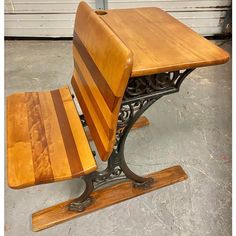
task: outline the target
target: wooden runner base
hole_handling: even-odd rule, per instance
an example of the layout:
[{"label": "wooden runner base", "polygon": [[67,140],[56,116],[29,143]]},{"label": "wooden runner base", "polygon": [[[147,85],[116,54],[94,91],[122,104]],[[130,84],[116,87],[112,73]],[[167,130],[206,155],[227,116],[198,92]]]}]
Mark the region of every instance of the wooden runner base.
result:
[{"label": "wooden runner base", "polygon": [[113,186],[108,187],[95,191],[91,195],[96,201],[91,205],[83,212],[73,212],[68,210],[68,205],[76,199],[72,199],[67,201],[45,209],[37,212],[32,215],[32,225],[33,231],[39,231],[48,228],[52,226],[66,221],[76,217],[84,215],[117,203],[121,202],[152,191],[187,179],[187,176],[181,166],[176,166],[157,172],[151,173],[145,177],[154,177],[154,184],[148,189],[143,189],[133,188],[132,181],[123,182]]}]

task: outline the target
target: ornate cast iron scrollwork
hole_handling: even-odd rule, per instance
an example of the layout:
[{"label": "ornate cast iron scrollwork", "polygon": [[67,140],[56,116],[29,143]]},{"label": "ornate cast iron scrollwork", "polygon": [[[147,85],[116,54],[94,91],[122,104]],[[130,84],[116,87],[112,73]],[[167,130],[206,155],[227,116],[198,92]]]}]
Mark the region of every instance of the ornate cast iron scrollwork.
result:
[{"label": "ornate cast iron scrollwork", "polygon": [[[93,202],[93,199],[89,197],[90,193],[96,188],[98,188],[105,184],[118,180],[129,179],[133,180],[134,182],[133,186],[140,188],[148,188],[153,182],[153,178],[145,178],[137,175],[130,170],[124,158],[124,147],[126,139],[132,127],[137,120],[152,104],[163,96],[172,93],[178,92],[181,84],[187,75],[191,73],[194,69],[188,69],[183,72],[177,71],[145,76],[141,77],[131,78],[126,89],[121,106],[118,119],[116,138],[116,143],[113,149],[113,151],[108,161],[107,169],[99,172],[94,172],[83,178],[86,184],[86,188],[83,194],[78,199],[76,202],[71,203],[69,209],[73,211],[82,211]],[[85,126],[86,122],[84,122]]]},{"label": "ornate cast iron scrollwork", "polygon": [[[157,74],[139,77],[134,78],[130,79],[126,90],[124,96],[119,115],[118,119],[117,134],[117,142],[118,142],[124,131],[124,128],[131,123],[132,126],[134,122],[131,122],[137,115],[135,115],[138,111],[138,117],[152,104],[163,96],[167,94],[178,92],[181,84],[188,74],[190,74],[194,69],[188,69],[183,72],[177,71]],[[116,142],[116,146],[119,144]]]},{"label": "ornate cast iron scrollwork", "polygon": [[125,142],[129,132],[134,124],[141,115],[155,102],[163,96],[172,93],[178,92],[181,84],[188,74],[189,75],[194,69],[188,69],[182,72],[178,71],[157,74],[134,78],[131,78],[126,89],[120,110],[118,121],[116,137],[116,143],[114,147],[113,155],[116,155],[120,162],[119,166],[120,166],[125,175],[130,179],[134,181],[134,187],[149,187],[152,182],[152,179],[143,178],[133,173],[128,167],[125,161],[124,154],[124,148]]},{"label": "ornate cast iron scrollwork", "polygon": [[117,129],[116,138],[116,143],[115,147],[116,149],[118,145],[121,138],[127,131],[125,128],[130,126],[131,129],[134,122],[130,122],[135,119],[135,121],[137,120],[136,117],[137,116],[139,117],[149,106],[157,100],[157,98],[153,98],[151,99],[141,99],[137,101],[129,103],[123,104],[121,106],[120,113],[119,113]]},{"label": "ornate cast iron scrollwork", "polygon": [[126,100],[130,98],[135,97],[142,95],[147,95],[153,92],[172,88],[174,85],[175,80],[177,79],[180,73],[177,71],[178,72],[173,72],[163,73],[151,75],[140,77],[138,77],[131,79],[129,83],[125,93],[124,98]]},{"label": "ornate cast iron scrollwork", "polygon": [[178,92],[181,84],[186,77],[186,76],[190,74],[194,69],[186,69],[186,70],[182,72],[180,71],[176,71],[157,74],[131,78],[126,89],[123,100],[123,104],[126,104],[131,102],[136,101],[142,98],[150,98],[158,96],[162,96],[168,94],[176,92]]}]

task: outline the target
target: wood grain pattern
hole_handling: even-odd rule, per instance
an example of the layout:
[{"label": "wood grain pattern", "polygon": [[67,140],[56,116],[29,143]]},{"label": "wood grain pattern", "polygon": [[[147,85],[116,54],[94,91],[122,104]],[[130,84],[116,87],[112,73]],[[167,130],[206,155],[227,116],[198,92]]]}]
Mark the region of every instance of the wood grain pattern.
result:
[{"label": "wood grain pattern", "polygon": [[52,100],[53,100],[56,113],[62,136],[66,152],[67,152],[68,160],[70,167],[72,175],[74,175],[77,173],[79,173],[82,168],[81,161],[80,163],[79,151],[76,146],[72,131],[69,123],[68,119],[62,99],[61,95],[59,90],[53,90],[55,91],[51,91]]},{"label": "wood grain pattern", "polygon": [[74,71],[72,79],[72,85],[81,107],[91,134],[97,148],[100,157],[104,162],[108,159],[114,147],[118,116],[122,98],[130,76],[132,68],[132,53],[114,33],[85,2],[81,2],[77,10],[74,29],[73,45]]},{"label": "wood grain pattern", "polygon": [[18,93],[7,97],[7,147],[8,157],[7,161],[8,179],[9,186],[13,188],[22,188],[34,185],[68,179],[90,173],[95,170],[97,167],[82,125],[74,104],[68,87],[64,87],[60,89],[48,92],[36,92]]},{"label": "wood grain pattern", "polygon": [[56,114],[53,101],[52,96],[48,96],[48,94],[43,92],[44,93],[39,93],[40,100],[44,102],[40,103],[41,113],[43,118],[43,122],[45,129],[47,140],[48,147],[50,155],[50,161],[53,173],[53,175],[55,179],[59,179],[63,177],[64,176],[69,176],[71,175],[71,171],[70,166],[68,160],[67,154],[65,149],[63,137],[62,138],[60,126],[58,122],[58,119],[55,114]]},{"label": "wood grain pattern", "polygon": [[[81,121],[78,118],[78,113],[76,109],[75,108],[75,104],[71,102],[71,94],[69,94],[66,90],[62,89],[61,88],[60,92],[64,105],[64,106],[70,126],[70,127],[74,127],[71,130],[75,144],[78,151],[79,149],[79,162],[81,163],[83,169],[85,174],[87,174],[94,170],[94,166],[92,165],[91,167],[91,161],[92,157],[89,153],[89,159],[88,157],[87,148],[88,144],[88,140],[86,136],[85,132],[77,132],[80,130],[86,131],[83,128]],[[74,160],[77,161],[78,161],[78,160]]]},{"label": "wood grain pattern", "polygon": [[53,178],[53,175],[49,157],[49,153],[46,135],[40,108],[40,102],[38,93],[34,92],[30,94],[28,93],[25,94],[26,99],[27,113],[28,121],[29,135],[31,144],[32,156],[33,164],[34,168],[35,184],[40,184],[44,180],[51,182]]},{"label": "wood grain pattern", "polygon": [[108,10],[106,15],[100,15],[100,17],[121,39],[133,53],[133,62],[132,77],[156,73],[206,66],[225,63],[229,58],[229,54],[225,51],[201,36],[189,28],[161,9],[153,7],[149,7],[145,8],[121,9]]},{"label": "wood grain pattern", "polygon": [[[132,127],[132,129],[130,130],[132,130],[144,127],[149,125],[150,123],[146,116],[141,116],[135,123]],[[88,128],[87,130],[86,128],[85,133],[86,135],[88,140],[90,141],[93,140],[93,139]]]},{"label": "wood grain pattern", "polygon": [[[11,95],[10,99],[7,99],[7,161],[7,173],[8,181],[10,186],[19,186],[22,182],[26,182],[30,185],[34,185],[35,181],[33,162],[29,129],[25,93],[22,93],[22,95],[15,94]],[[15,171],[20,170],[22,171]]]},{"label": "wood grain pattern", "polygon": [[147,177],[154,177],[154,183],[151,188],[147,189],[138,189],[132,187],[132,181],[125,182],[109,187],[104,188],[96,191],[90,195],[95,199],[94,203],[88,207],[85,211],[81,212],[76,212],[68,211],[68,205],[76,199],[69,200],[67,201],[37,212],[32,215],[32,223],[33,231],[39,231],[71,219],[77,217],[84,215],[120,202],[136,197],[141,195],[158,189],[187,179],[187,176],[183,169],[179,166],[175,166],[164,170],[147,175]]},{"label": "wood grain pattern", "polygon": [[[81,73],[78,65],[79,64],[82,70],[86,70],[87,68],[88,73],[84,75],[92,78],[92,80],[100,92],[107,104],[111,111],[112,110],[116,104],[118,99],[113,92],[110,87],[106,80],[95,63],[87,50],[80,39],[79,34],[78,36],[76,32],[74,32],[73,42],[74,46],[73,48],[74,56],[75,60],[74,61],[76,70]],[[82,82],[86,84],[86,80]],[[79,60],[80,57],[80,62]]]}]

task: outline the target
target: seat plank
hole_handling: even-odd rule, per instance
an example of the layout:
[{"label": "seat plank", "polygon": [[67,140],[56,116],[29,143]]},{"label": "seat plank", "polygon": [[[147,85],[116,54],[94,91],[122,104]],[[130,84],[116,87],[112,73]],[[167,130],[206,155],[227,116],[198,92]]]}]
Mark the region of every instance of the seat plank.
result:
[{"label": "seat plank", "polygon": [[[8,160],[7,165],[7,173],[9,185],[14,186],[18,186],[24,183],[31,185],[35,183],[35,179],[34,172],[32,155],[31,144],[30,140],[28,122],[27,113],[27,109],[25,101],[25,94],[23,93],[20,95],[13,95],[8,99],[7,104],[7,144],[8,148],[7,150],[8,154],[7,156]],[[20,169],[20,172],[16,171]],[[17,103],[15,102],[17,99]]]},{"label": "seat plank", "polygon": [[47,92],[31,92],[14,94],[7,97],[7,134],[8,140],[7,144],[8,160],[8,183],[11,188],[22,188],[34,185],[69,179],[93,172],[97,167],[82,125],[74,104],[68,87],[64,87],[60,89]]},{"label": "seat plank", "polygon": [[78,112],[76,111],[74,103],[71,102],[71,94],[68,93],[67,90],[63,89],[59,89],[64,105],[70,126],[71,127],[75,127],[71,129],[76,146],[79,151],[79,156],[81,164],[85,174],[87,174],[94,170],[94,166],[92,165],[91,167],[91,161],[93,158],[92,152],[88,152],[88,141],[85,132],[78,132],[79,130],[83,130],[83,127],[80,120],[78,118]]},{"label": "seat plank", "polygon": [[28,123],[29,133],[31,145],[33,165],[34,166],[35,184],[39,184],[46,179],[50,183],[53,179],[53,174],[52,169],[50,164],[49,153],[46,135],[42,117],[39,97],[39,93],[33,92],[31,93],[25,93],[27,112]]},{"label": "seat plank", "polygon": [[56,112],[56,114],[60,128],[62,137],[64,142],[65,149],[67,153],[69,163],[72,175],[78,175],[82,168],[82,166],[80,158],[79,151],[76,147],[76,145],[72,132],[66,112],[61,95],[59,90],[55,90],[51,92],[51,95],[53,99],[54,105]]},{"label": "seat plank", "polygon": [[[60,179],[64,180],[64,176],[69,176],[71,173],[70,167],[68,161],[67,154],[64,145],[63,139],[61,135],[61,132],[57,117],[56,118],[56,113],[53,102],[52,98],[50,95],[49,97],[47,93],[40,93],[39,95],[40,99],[40,103],[42,114],[45,129],[50,157],[50,161],[52,168],[53,174],[55,179],[60,180]],[[60,156],[60,158],[57,157]]]}]

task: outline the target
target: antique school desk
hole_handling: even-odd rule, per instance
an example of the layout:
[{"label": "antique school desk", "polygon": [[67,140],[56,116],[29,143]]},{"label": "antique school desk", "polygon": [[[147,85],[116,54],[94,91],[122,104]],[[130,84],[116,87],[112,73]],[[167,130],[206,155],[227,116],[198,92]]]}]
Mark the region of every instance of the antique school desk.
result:
[{"label": "antique school desk", "polygon": [[[130,170],[125,161],[124,152],[125,141],[132,127],[139,127],[148,123],[147,118],[139,118],[152,104],[165,95],[178,92],[183,81],[195,68],[225,63],[229,59],[229,55],[223,50],[196,33],[159,8],[146,8],[100,11],[93,12],[86,3],[81,2],[77,11],[73,43],[75,70],[72,80],[72,84],[76,95],[81,104],[84,115],[80,115],[80,119],[83,125],[87,124],[92,131],[91,135],[98,149],[100,156],[103,160],[108,160],[108,164],[105,170],[98,172],[93,161],[81,160],[83,166],[90,165],[88,169],[81,170],[86,186],[84,193],[77,199],[73,199],[34,213],[32,219],[33,230],[38,231],[78,216],[86,214],[102,208],[186,179],[187,175],[179,165],[142,177],[137,175]],[[92,116],[88,114],[91,104],[87,104],[83,97],[84,92],[80,94],[76,86],[80,86],[81,91],[110,91],[105,80],[103,80],[97,67],[106,72],[111,66],[114,79],[120,71],[115,71],[120,65],[108,61],[104,68],[101,60],[94,64],[91,56],[94,60],[100,55],[105,61],[107,56],[111,60],[115,57],[119,58],[129,50],[132,52],[127,54],[133,58],[125,65],[122,77],[127,77],[127,84],[120,96],[120,104],[117,114],[116,129],[111,130],[115,133],[114,143],[111,147],[111,154],[103,150],[97,136],[98,129],[94,131],[94,127],[98,125]],[[37,102],[41,99],[48,102],[47,97],[52,97],[61,129],[65,126],[66,118],[62,111],[65,108],[69,121],[76,123],[74,113],[71,119],[73,107],[70,96],[67,90],[63,88],[49,93],[28,94],[28,96],[35,96],[29,106],[38,109]],[[21,168],[8,160],[10,171],[7,178],[11,180],[11,187],[19,188],[47,182],[53,182],[57,180],[55,174],[45,179],[37,168],[38,182],[22,182],[17,185],[17,174],[13,174],[13,169]],[[32,127],[38,124],[41,131],[44,127],[36,118],[41,114],[31,109],[28,113],[28,118],[32,119]],[[87,82],[82,82],[83,75],[92,76],[95,82],[99,79],[101,83],[95,88],[90,76]],[[15,106],[14,98],[24,97],[16,94],[9,97],[9,109]],[[124,179],[130,180],[100,189],[105,184]],[[79,132],[83,132],[81,127],[77,126],[70,131],[76,137],[76,127]],[[67,135],[64,139],[64,146],[68,145],[70,134],[67,129]],[[111,37],[121,45],[114,44],[109,50]],[[59,107],[60,96],[65,98],[63,107]],[[78,177],[72,175],[64,176],[59,175],[62,181],[67,178]],[[13,116],[9,110],[9,119],[17,119]],[[59,166],[56,173],[63,170],[63,166]],[[124,73],[130,67],[130,76]],[[33,143],[33,148],[39,149],[38,144]],[[55,165],[56,161],[55,156],[50,165]],[[72,153],[73,149],[67,148],[67,153]],[[96,103],[96,99],[90,94],[91,99]],[[104,57],[102,49],[108,53]],[[105,93],[109,102],[109,92]],[[9,132],[15,132],[9,126]],[[84,149],[87,144],[84,137]],[[14,146],[10,137],[9,143]],[[43,145],[47,141],[44,136]],[[83,151],[77,150],[81,156]],[[76,163],[74,163],[72,167],[76,169]],[[92,84],[91,90],[86,90]],[[68,160],[72,157],[68,154]],[[98,109],[100,104],[94,108]],[[100,110],[98,114],[103,115]],[[119,48],[120,53],[116,53]],[[83,87],[86,83],[88,87]],[[75,142],[83,138],[78,138]],[[92,154],[88,157],[92,159]]]}]

